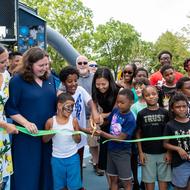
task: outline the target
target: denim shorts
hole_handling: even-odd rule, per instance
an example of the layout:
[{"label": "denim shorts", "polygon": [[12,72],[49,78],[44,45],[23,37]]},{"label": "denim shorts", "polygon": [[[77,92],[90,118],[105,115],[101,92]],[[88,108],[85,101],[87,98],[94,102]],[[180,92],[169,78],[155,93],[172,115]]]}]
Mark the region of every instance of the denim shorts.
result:
[{"label": "denim shorts", "polygon": [[172,184],[175,186],[179,188],[183,188],[187,187],[188,184],[190,179],[190,161],[186,161],[188,162],[185,162],[182,164],[176,167],[173,167],[172,172]]},{"label": "denim shorts", "polygon": [[78,154],[74,154],[73,156],[66,158],[60,158],[52,157],[51,162],[53,177],[53,182],[54,190],[58,190],[62,189],[66,187],[70,190],[77,190],[81,188],[82,186],[82,184],[80,172],[80,161],[79,156]]}]

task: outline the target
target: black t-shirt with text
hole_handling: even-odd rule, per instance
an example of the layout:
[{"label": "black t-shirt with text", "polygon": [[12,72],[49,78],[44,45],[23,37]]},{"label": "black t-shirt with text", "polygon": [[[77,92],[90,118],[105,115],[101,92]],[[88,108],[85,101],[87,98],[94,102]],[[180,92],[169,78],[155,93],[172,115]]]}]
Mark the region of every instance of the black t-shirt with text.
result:
[{"label": "black t-shirt with text", "polygon": [[[142,138],[155,137],[163,136],[165,125],[166,127],[166,124],[169,120],[169,116],[168,111],[162,108],[158,108],[157,110],[150,110],[147,108],[145,108],[139,112],[137,116],[137,128],[141,130],[141,136]],[[163,142],[162,140],[158,140],[156,141],[149,141],[141,142],[142,146],[142,149],[144,153],[153,154],[160,154],[166,152],[166,151],[163,146]]]},{"label": "black t-shirt with text", "polygon": [[[190,121],[189,121],[186,123],[182,123],[175,120],[172,120],[168,122],[164,131],[164,135],[166,136],[175,135],[183,135],[190,134]],[[173,145],[183,148],[189,155],[190,157],[190,137],[186,137],[188,138],[184,138],[170,139],[169,142],[170,143]],[[181,159],[180,155],[176,152],[178,151],[172,151],[172,166],[175,167],[176,167],[185,162],[186,160]]]}]

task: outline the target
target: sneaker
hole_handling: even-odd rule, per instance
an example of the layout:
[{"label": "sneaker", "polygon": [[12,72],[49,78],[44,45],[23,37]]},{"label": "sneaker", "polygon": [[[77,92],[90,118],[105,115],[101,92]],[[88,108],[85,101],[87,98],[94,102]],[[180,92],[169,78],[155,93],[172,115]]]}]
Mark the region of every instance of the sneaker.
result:
[{"label": "sneaker", "polygon": [[97,168],[97,164],[93,164],[93,168],[96,173]]},{"label": "sneaker", "polygon": [[103,171],[99,169],[97,169],[95,173],[96,173],[97,176],[104,176],[104,171]]},{"label": "sneaker", "polygon": [[93,162],[92,157],[90,160],[89,158],[89,163],[92,164],[93,164]]},{"label": "sneaker", "polygon": [[100,169],[99,169],[97,164],[93,164],[94,171],[97,176],[104,176],[104,171]]},{"label": "sneaker", "polygon": [[85,168],[87,167],[85,162],[84,164],[83,162],[82,167]]}]

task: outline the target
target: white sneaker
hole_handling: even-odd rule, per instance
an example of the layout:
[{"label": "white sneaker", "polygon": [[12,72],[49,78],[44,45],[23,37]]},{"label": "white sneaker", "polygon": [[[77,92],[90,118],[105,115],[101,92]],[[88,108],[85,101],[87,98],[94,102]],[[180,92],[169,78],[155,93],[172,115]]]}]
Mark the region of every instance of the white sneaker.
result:
[{"label": "white sneaker", "polygon": [[85,162],[84,164],[83,162],[82,167],[85,168],[87,167]]},{"label": "white sneaker", "polygon": [[92,164],[93,164],[93,162],[92,157],[90,160],[89,158],[89,163]]}]

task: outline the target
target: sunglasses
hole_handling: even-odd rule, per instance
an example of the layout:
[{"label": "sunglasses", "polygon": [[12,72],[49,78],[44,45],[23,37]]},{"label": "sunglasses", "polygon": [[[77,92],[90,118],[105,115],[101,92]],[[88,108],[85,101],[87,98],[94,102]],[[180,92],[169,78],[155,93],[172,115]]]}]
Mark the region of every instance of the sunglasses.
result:
[{"label": "sunglasses", "polygon": [[79,62],[76,64],[80,65],[84,64],[82,65],[87,65],[89,63],[87,62]]},{"label": "sunglasses", "polygon": [[125,71],[122,73],[127,74],[129,74],[130,75],[134,73],[131,71]]},{"label": "sunglasses", "polygon": [[98,65],[94,64],[90,64],[89,67],[98,67]]}]

